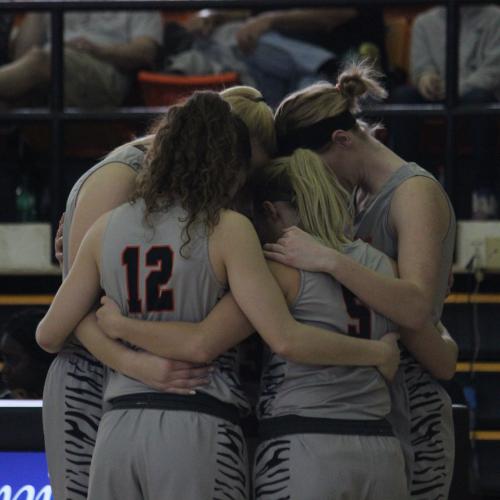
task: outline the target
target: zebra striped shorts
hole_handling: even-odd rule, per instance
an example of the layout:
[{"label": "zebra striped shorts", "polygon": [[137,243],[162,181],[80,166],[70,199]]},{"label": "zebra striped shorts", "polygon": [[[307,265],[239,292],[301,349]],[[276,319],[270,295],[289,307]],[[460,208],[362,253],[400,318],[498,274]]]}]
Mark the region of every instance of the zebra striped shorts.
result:
[{"label": "zebra striped shorts", "polygon": [[253,474],[255,500],[384,500],[408,500],[408,495],[403,457],[399,442],[396,438],[384,436],[364,436],[321,434],[295,434],[265,441],[259,445],[256,451]]},{"label": "zebra striped shorts", "polygon": [[98,427],[102,414],[102,396],[106,375],[106,368],[81,346],[71,346],[61,351],[52,363],[46,378],[43,397],[43,422],[46,454],[52,490],[55,500],[85,499],[87,495],[89,472]]},{"label": "zebra striped shorts", "polygon": [[248,464],[245,440],[239,426],[218,417],[190,411],[147,409],[115,409],[106,413],[101,420],[91,467],[89,493],[89,500],[160,499],[205,500],[248,500]]}]

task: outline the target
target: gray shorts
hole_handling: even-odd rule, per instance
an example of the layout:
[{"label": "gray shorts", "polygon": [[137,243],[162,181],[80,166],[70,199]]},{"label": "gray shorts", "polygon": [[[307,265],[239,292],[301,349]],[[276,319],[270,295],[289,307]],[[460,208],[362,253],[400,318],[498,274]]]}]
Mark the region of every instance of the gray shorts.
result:
[{"label": "gray shorts", "polygon": [[106,413],[101,421],[91,467],[89,493],[89,500],[181,500],[196,500],[219,499],[248,500],[248,465],[246,447],[240,427],[220,418],[196,412],[152,409],[115,409]]},{"label": "gray shorts", "polygon": [[43,424],[46,454],[51,486],[55,500],[86,498],[90,465],[99,423],[102,413],[102,396],[107,370],[95,358],[82,348],[61,351],[52,363],[46,378],[43,397]]},{"label": "gray shorts", "polygon": [[391,437],[340,435],[328,434],[295,434],[262,442],[256,451],[253,473],[255,500],[276,500],[280,499],[301,500],[405,500],[409,498],[404,467],[404,460],[398,439]]}]

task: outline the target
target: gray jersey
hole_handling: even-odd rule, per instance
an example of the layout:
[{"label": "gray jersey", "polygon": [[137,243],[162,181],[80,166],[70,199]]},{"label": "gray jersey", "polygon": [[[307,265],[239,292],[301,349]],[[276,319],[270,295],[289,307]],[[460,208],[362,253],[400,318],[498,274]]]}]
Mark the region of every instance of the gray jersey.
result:
[{"label": "gray jersey", "polygon": [[[103,237],[101,263],[101,285],[107,295],[119,305],[123,313],[136,318],[161,321],[201,321],[210,311],[224,292],[224,286],[217,281],[209,259],[206,227],[199,225],[191,228],[191,242],[181,250],[184,240],[182,219],[186,217],[186,212],[179,206],[172,207],[166,212],[153,214],[150,219],[151,225],[144,221],[144,200],[139,200],[133,204],[127,203],[113,210]],[[241,389],[237,375],[237,350],[233,349],[217,359],[210,383],[199,390],[228,403],[236,404],[242,411],[247,411],[248,405]],[[116,372],[110,371],[108,383],[104,396],[105,400],[134,393],[153,392],[152,388]]]},{"label": "gray jersey", "polygon": [[112,152],[101,161],[82,175],[74,185],[68,197],[66,205],[63,232],[63,277],[67,276],[69,269],[68,256],[70,229],[76,207],[78,196],[83,185],[92,174],[101,168],[111,163],[120,163],[127,167],[132,168],[136,173],[141,168],[145,153],[140,147],[129,145],[125,145]]},{"label": "gray jersey", "polygon": [[[356,238],[360,238],[369,243],[390,257],[397,261],[398,255],[398,246],[397,237],[390,228],[389,221],[389,215],[392,198],[396,189],[409,178],[420,176],[426,177],[438,182],[429,172],[414,163],[407,163],[397,170],[379,192],[364,209],[356,214],[354,225],[354,233]],[[449,227],[446,235],[442,243],[442,259],[443,265],[440,270],[439,288],[435,298],[434,317],[437,322],[440,318],[448,287],[448,279],[452,264],[455,241],[456,223],[454,211],[450,201],[443,191],[448,202],[451,216]]]},{"label": "gray jersey", "polygon": [[[433,379],[407,351],[403,351],[400,368],[391,387],[393,406],[390,419],[396,433],[400,440],[406,457],[409,481],[412,498],[424,500],[431,498],[447,498],[453,467],[454,447],[453,424],[450,398],[440,384]],[[407,163],[397,170],[365,209],[356,214],[354,229],[356,236],[372,244],[377,248],[396,260],[398,255],[398,239],[389,226],[389,214],[393,193],[405,180],[417,176],[424,176],[437,181],[430,173],[413,163]],[[440,317],[448,284],[448,278],[452,263],[456,223],[453,209],[448,199],[451,215],[450,225],[442,245],[443,266],[440,270],[440,285],[435,298],[434,315],[436,322]]]},{"label": "gray jersey", "polygon": [[[288,361],[270,352],[263,374],[261,393],[258,406],[258,415],[261,419],[293,414],[308,417],[365,420],[383,419],[390,411],[390,396],[386,382],[378,371],[371,367],[316,366],[299,364]],[[327,274],[301,271],[301,284],[299,292],[291,311],[295,319],[301,322],[326,329],[364,338],[378,339],[396,327],[390,321],[364,306],[356,297]],[[358,240],[344,247],[344,253],[360,263],[382,274],[393,276],[394,272],[389,259],[383,254],[362,241]]]}]

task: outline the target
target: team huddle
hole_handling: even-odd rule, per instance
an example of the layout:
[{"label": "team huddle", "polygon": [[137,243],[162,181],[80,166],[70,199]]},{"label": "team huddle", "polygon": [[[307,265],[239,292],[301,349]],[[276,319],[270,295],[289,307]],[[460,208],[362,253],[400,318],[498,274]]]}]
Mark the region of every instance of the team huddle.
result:
[{"label": "team huddle", "polygon": [[[340,73],[337,84],[319,83],[289,95],[273,113],[256,89],[238,86],[219,93],[198,92],[159,119],[148,135],[117,148],[78,180],[68,198],[62,234],[64,280],[37,332],[37,341],[46,350],[58,353],[45,382],[43,414],[46,451],[54,499],[279,500],[428,500],[447,499],[455,456],[450,398],[437,380],[453,377],[458,349],[439,319],[449,283],[455,233],[455,215],[445,192],[430,173],[396,155],[376,139],[369,126],[355,117],[361,96],[384,97],[385,93],[368,65],[355,64]],[[241,342],[256,331],[263,343],[260,391],[253,405],[240,380]],[[240,421],[253,411],[259,422],[259,439],[250,459]]]}]

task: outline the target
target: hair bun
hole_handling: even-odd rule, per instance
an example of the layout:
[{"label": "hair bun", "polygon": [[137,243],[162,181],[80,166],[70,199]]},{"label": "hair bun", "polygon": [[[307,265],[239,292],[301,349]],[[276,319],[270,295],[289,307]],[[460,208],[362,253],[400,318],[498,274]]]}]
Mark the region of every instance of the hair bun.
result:
[{"label": "hair bun", "polygon": [[337,87],[342,94],[351,99],[364,95],[368,89],[366,84],[361,75],[355,74],[341,74],[338,81]]},{"label": "hair bun", "polygon": [[349,102],[348,106],[351,111],[355,111],[359,108],[357,102],[358,98],[367,94],[376,99],[382,99],[387,96],[387,92],[379,82],[382,75],[367,61],[354,62],[344,68],[338,78],[337,87],[342,94]]}]

